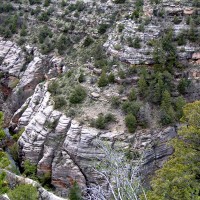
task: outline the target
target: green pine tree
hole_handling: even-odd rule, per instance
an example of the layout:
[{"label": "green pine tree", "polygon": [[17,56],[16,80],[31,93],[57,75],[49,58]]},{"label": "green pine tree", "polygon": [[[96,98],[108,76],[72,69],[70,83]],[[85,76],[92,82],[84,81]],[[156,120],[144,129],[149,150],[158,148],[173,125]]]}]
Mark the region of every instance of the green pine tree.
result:
[{"label": "green pine tree", "polygon": [[132,133],[134,133],[137,127],[137,122],[135,116],[132,114],[128,114],[125,118],[125,123],[127,127],[129,132]]},{"label": "green pine tree", "polygon": [[144,98],[148,96],[148,86],[146,81],[143,74],[142,76],[141,74],[140,80],[139,78],[138,85],[139,93],[143,98],[144,96]]},{"label": "green pine tree", "polygon": [[1,141],[4,137],[5,138],[6,135],[3,129],[3,123],[4,119],[3,112],[0,112],[0,139]]},{"label": "green pine tree", "polygon": [[136,92],[134,88],[133,87],[130,91],[128,98],[130,101],[133,101],[137,99],[137,97]]},{"label": "green pine tree", "polygon": [[74,183],[69,192],[69,200],[82,200],[82,198],[81,191],[77,182],[74,182]]},{"label": "green pine tree", "polygon": [[170,123],[174,122],[175,118],[175,114],[174,110],[172,106],[171,97],[170,93],[166,90],[163,92],[161,106],[161,123],[164,125],[170,124]]},{"label": "green pine tree", "polygon": [[[147,192],[147,198],[149,200],[196,200],[200,199],[200,183],[199,179],[200,171],[200,158],[199,160],[200,144],[200,101],[196,101],[196,102],[188,104],[184,107],[183,112],[183,117],[181,120],[185,125],[178,132],[179,137],[175,138],[171,143],[175,151],[174,153],[161,169],[157,171],[154,177],[151,182],[151,190]],[[142,197],[142,200],[146,198]]]},{"label": "green pine tree", "polygon": [[104,87],[108,85],[108,78],[105,71],[103,69],[103,71],[99,79],[98,84],[99,87]]}]

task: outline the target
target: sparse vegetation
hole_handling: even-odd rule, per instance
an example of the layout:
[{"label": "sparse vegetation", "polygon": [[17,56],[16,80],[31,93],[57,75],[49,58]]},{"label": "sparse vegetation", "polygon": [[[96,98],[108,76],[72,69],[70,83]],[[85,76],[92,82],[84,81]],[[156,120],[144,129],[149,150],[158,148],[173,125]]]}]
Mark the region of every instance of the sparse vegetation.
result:
[{"label": "sparse vegetation", "polygon": [[[196,154],[198,139],[198,125],[188,122],[198,118],[198,113],[194,112],[193,106],[198,111],[198,102],[184,107],[187,101],[193,101],[199,97],[199,53],[200,31],[199,0],[170,1],[170,9],[166,3],[159,0],[150,0],[150,5],[145,0],[137,0],[133,1],[125,0],[71,1],[63,0],[59,2],[50,0],[3,0],[0,4],[0,36],[3,46],[0,61],[1,68],[0,77],[0,109],[5,110],[6,124],[10,121],[12,113],[16,111],[33,92],[36,84],[42,80],[48,83],[48,90],[51,94],[48,106],[53,105],[56,110],[79,122],[81,126],[92,126],[99,129],[100,134],[114,131],[125,134],[109,139],[115,149],[119,138],[127,137],[126,160],[131,163],[133,159],[139,159],[139,154],[133,155],[135,146],[133,133],[137,130],[137,137],[142,129],[149,129],[157,132],[158,126],[160,131],[170,126],[175,126],[184,114],[184,123],[188,123],[187,127],[181,128],[180,136],[172,142],[176,153],[163,168],[156,173],[156,177],[151,186],[152,191],[148,192],[148,198],[157,200],[180,199],[187,200],[198,199],[199,195],[198,183],[199,173],[197,169],[199,165]],[[25,162],[18,158],[18,147],[17,142],[25,129],[23,128],[12,136],[11,143],[3,129],[3,113],[0,111],[0,140],[2,152],[0,152],[0,168],[10,169],[11,165],[8,155],[3,151],[8,142],[8,150],[15,161],[20,162],[24,168],[24,175],[40,181],[42,185],[51,187],[51,173],[45,173],[37,178],[37,166],[26,158]],[[14,195],[27,195],[25,191],[26,185],[10,191],[9,186],[3,174],[0,174],[0,192],[8,192],[10,199],[21,197]],[[65,185],[70,188],[69,199],[82,199],[78,182],[70,179],[70,184]],[[44,122],[44,129],[53,134],[57,129],[58,121],[56,117],[51,117]],[[126,188],[114,189],[112,193],[120,195],[109,199],[130,199],[126,195],[133,189],[124,184]],[[25,117],[22,108],[11,121],[12,128],[16,130],[23,125],[23,120],[15,118],[19,116]],[[42,98],[33,103],[35,113],[39,109]],[[30,83],[23,85],[28,78],[29,72],[34,75]],[[26,190],[34,193],[34,198],[38,197],[32,187]],[[156,134],[151,140],[155,140],[152,148],[157,146]],[[186,120],[185,112],[191,118]],[[12,101],[16,105],[6,105]],[[29,62],[37,67],[30,67]],[[36,100],[30,97],[29,102]],[[18,57],[10,55],[14,52]],[[189,108],[194,115],[188,113]],[[26,106],[32,105],[27,101]],[[157,165],[157,156],[154,161]],[[42,60],[36,62],[38,57]],[[147,140],[142,134],[142,139]],[[18,95],[21,99],[18,103]],[[20,67],[20,72],[16,71]]]},{"label": "sparse vegetation", "polygon": [[25,160],[24,163],[24,173],[25,175],[30,177],[34,179],[36,178],[37,165],[36,167],[36,165],[31,163],[29,160]]},{"label": "sparse vegetation", "polygon": [[171,143],[175,150],[174,154],[168,160],[164,165],[162,169],[158,170],[151,183],[152,189],[147,193],[147,197],[149,200],[162,199],[183,199],[188,200],[192,198],[197,199],[199,198],[199,189],[200,185],[198,177],[199,171],[199,158],[199,146],[198,144],[200,140],[199,133],[199,124],[200,102],[196,100],[196,102],[188,104],[184,107],[183,112],[183,116],[182,121],[185,125],[178,131],[179,137],[174,139]]},{"label": "sparse vegetation", "polygon": [[34,200],[38,199],[39,195],[36,187],[35,187],[31,185],[25,184],[21,184],[23,185],[20,185],[16,187],[12,190],[9,190],[8,195],[10,199],[11,200],[21,199],[28,200],[28,199],[30,200]]},{"label": "sparse vegetation", "polygon": [[103,87],[107,86],[109,81],[107,76],[105,72],[106,71],[103,71],[99,79],[98,84],[99,87]]},{"label": "sparse vegetation", "polygon": [[132,114],[128,114],[125,118],[125,123],[127,127],[129,132],[132,133],[134,133],[136,129],[137,125],[137,122],[135,116]]},{"label": "sparse vegetation", "polygon": [[73,91],[69,99],[70,101],[70,103],[74,104],[81,103],[83,102],[87,95],[87,93],[84,87],[80,86],[77,86]]},{"label": "sparse vegetation", "polygon": [[2,111],[1,113],[0,111],[0,141],[5,138],[6,135],[3,129],[4,116]]},{"label": "sparse vegetation", "polygon": [[105,129],[109,123],[115,122],[115,116],[113,114],[109,113],[105,115],[101,114],[99,114],[97,119],[96,120],[92,120],[91,125],[96,127],[97,128],[101,129]]}]

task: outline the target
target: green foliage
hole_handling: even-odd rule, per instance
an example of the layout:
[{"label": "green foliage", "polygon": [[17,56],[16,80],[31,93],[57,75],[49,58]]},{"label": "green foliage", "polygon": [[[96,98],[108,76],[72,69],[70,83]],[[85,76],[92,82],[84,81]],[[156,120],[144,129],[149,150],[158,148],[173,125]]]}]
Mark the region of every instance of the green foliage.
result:
[{"label": "green foliage", "polygon": [[135,9],[132,14],[131,17],[132,19],[136,19],[140,17],[140,10],[136,9]]},{"label": "green foliage", "polygon": [[43,187],[45,186],[50,187],[51,187],[51,174],[52,173],[48,172],[39,177],[39,180]]},{"label": "green foliage", "polygon": [[115,116],[113,114],[109,113],[105,115],[101,114],[99,114],[97,119],[92,121],[91,124],[93,126],[100,129],[105,129],[109,123],[114,122],[115,122]]},{"label": "green foliage", "polygon": [[59,85],[57,81],[54,80],[52,81],[48,84],[48,91],[53,95],[59,95],[60,94],[60,90]]},{"label": "green foliage", "polygon": [[91,37],[87,36],[84,41],[83,46],[86,47],[90,46],[94,41]]},{"label": "green foliage", "polygon": [[16,141],[12,146],[9,147],[9,152],[11,155],[14,161],[17,162],[19,161],[18,154],[18,145]]},{"label": "green foliage", "polygon": [[167,29],[165,33],[161,39],[154,42],[154,47],[153,56],[155,64],[160,64],[161,69],[164,71],[164,70],[168,70],[169,72],[173,72],[173,68],[176,67],[177,63],[177,51],[176,47],[174,43],[173,36],[173,30],[171,29]]},{"label": "green foliage", "polygon": [[130,91],[128,98],[130,101],[133,101],[137,99],[137,95],[135,89],[133,87]]},{"label": "green foliage", "polygon": [[99,68],[103,68],[103,67],[107,66],[108,62],[107,64],[107,57],[103,48],[103,44],[102,43],[98,43],[93,47],[92,51],[91,56],[94,57],[95,61],[95,67]]},{"label": "green foliage", "polygon": [[47,22],[49,19],[49,15],[51,15],[47,12],[40,12],[42,13],[38,16],[38,20],[41,21]]},{"label": "green foliage", "polygon": [[118,32],[121,33],[124,29],[124,24],[119,24],[118,27]]},{"label": "green foliage", "polygon": [[99,79],[98,84],[99,87],[104,87],[108,85],[108,78],[105,71],[103,69],[103,71]]},{"label": "green foliage", "polygon": [[81,191],[77,182],[74,182],[73,186],[70,188],[69,195],[69,200],[82,200],[82,198]]},{"label": "green foliage", "polygon": [[98,32],[99,34],[103,34],[106,33],[107,30],[109,26],[108,24],[100,24],[98,28]]},{"label": "green foliage", "polygon": [[177,43],[180,47],[182,45],[186,45],[186,34],[183,32],[182,32],[177,36],[176,41],[177,39]]},{"label": "green foliage", "polygon": [[158,4],[162,1],[160,0],[151,0],[151,2],[150,0],[151,4],[155,4],[153,3]]},{"label": "green foliage", "polygon": [[133,102],[127,101],[126,101],[122,103],[122,110],[123,110],[125,114],[131,114],[135,116],[137,116],[138,112],[140,108],[140,103],[136,101],[131,101]]},{"label": "green foliage", "polygon": [[63,7],[65,7],[67,5],[65,0],[62,0],[61,5]]},{"label": "green foliage", "polygon": [[25,160],[24,165],[24,173],[27,177],[28,176],[32,178],[35,178],[37,169],[37,166],[33,164],[30,164],[32,163],[28,160]]},{"label": "green foliage", "polygon": [[7,13],[14,10],[14,8],[11,3],[2,3],[1,1],[0,8],[0,13]]},{"label": "green foliage", "polygon": [[118,73],[118,74],[120,78],[121,79],[125,79],[126,77],[126,73],[122,70],[121,69]]},{"label": "green foliage", "polygon": [[9,189],[8,184],[8,182],[6,180],[6,173],[5,172],[1,172],[0,175],[0,195],[3,194],[7,193]]},{"label": "green foliage", "polygon": [[192,200],[190,199],[198,200],[200,197],[200,180],[199,182],[200,166],[199,153],[200,149],[199,145],[200,141],[200,101],[196,101],[196,102],[188,104],[184,107],[183,111],[184,115],[181,121],[188,125],[182,127],[178,132],[179,137],[178,137],[171,142],[175,150],[174,154],[170,158],[164,165],[163,168],[157,171],[156,174],[151,183],[151,189],[147,194],[147,199],[150,200],[186,200]]},{"label": "green foliage", "polygon": [[53,121],[46,121],[45,123],[48,129],[50,129],[54,130],[56,127],[58,123],[58,119],[54,119]]},{"label": "green foliage", "polygon": [[74,90],[72,92],[69,99],[70,101],[70,103],[75,104],[82,103],[85,99],[87,95],[87,93],[84,87],[80,86],[76,86]]},{"label": "green foliage", "polygon": [[43,43],[40,48],[41,48],[41,52],[44,54],[48,54],[49,53],[53,50],[54,50],[55,46],[55,41],[54,40],[49,38],[50,37],[46,37]]},{"label": "green foliage", "polygon": [[154,103],[160,103],[162,98],[162,94],[166,88],[166,87],[163,80],[163,75],[161,73],[157,73],[151,82],[150,81],[149,91],[151,91],[150,96],[150,101]]},{"label": "green foliage", "polygon": [[140,32],[144,32],[145,28],[144,29],[144,24],[142,22],[138,27],[138,31]]},{"label": "green foliage", "polygon": [[30,5],[39,4],[41,4],[41,0],[29,0]]},{"label": "green foliage", "polygon": [[144,2],[142,1],[144,0],[136,0],[135,5],[136,8],[135,9],[132,14],[131,18],[133,19],[137,19],[142,15]]},{"label": "green foliage", "polygon": [[120,4],[125,3],[126,0],[114,0],[115,5],[116,4]]},{"label": "green foliage", "polygon": [[185,94],[186,92],[186,90],[189,85],[189,81],[184,78],[182,78],[179,83],[177,87],[178,90],[180,94]]},{"label": "green foliage", "polygon": [[136,37],[133,42],[133,47],[137,49],[141,48],[141,44],[140,43],[141,39],[138,37]]},{"label": "green foliage", "polygon": [[20,36],[26,36],[27,34],[26,26],[23,25],[21,31],[20,32]]},{"label": "green foliage", "polygon": [[174,17],[173,21],[175,25],[176,24],[180,24],[182,20],[182,18],[175,16]]},{"label": "green foliage", "polygon": [[174,122],[175,118],[175,114],[174,110],[172,106],[170,93],[166,90],[163,92],[161,106],[161,123],[164,125],[170,124],[170,123]]},{"label": "green foliage", "polygon": [[44,3],[44,7],[48,7],[50,5],[51,1],[52,0],[45,0]]},{"label": "green foliage", "polygon": [[137,127],[137,122],[135,116],[133,114],[129,114],[125,117],[125,121],[126,127],[127,127],[129,132],[132,133],[134,133]]},{"label": "green foliage", "polygon": [[85,77],[83,73],[81,71],[81,73],[78,79],[79,81],[79,83],[81,83],[85,81]]},{"label": "green foliage", "polygon": [[111,72],[108,76],[108,82],[111,83],[115,83],[115,77],[113,73]]},{"label": "green foliage", "polygon": [[55,96],[53,99],[55,104],[54,105],[54,109],[58,109],[66,105],[66,101],[64,96]]},{"label": "green foliage", "polygon": [[119,107],[121,103],[120,98],[117,96],[113,96],[111,99],[111,106],[116,109],[119,108]]},{"label": "green foliage", "polygon": [[163,66],[166,62],[166,56],[163,48],[161,44],[161,41],[156,41],[154,44],[153,58],[155,63],[157,64],[161,64]]},{"label": "green foliage", "polygon": [[47,27],[49,26],[44,25],[40,30],[38,37],[40,43],[43,43],[46,37],[50,37],[50,39],[53,35],[53,34],[49,28]]},{"label": "green foliage", "polygon": [[185,99],[181,96],[180,96],[176,99],[175,104],[175,109],[176,113],[175,111],[176,117],[176,119],[179,120],[180,120],[180,119],[183,115],[183,107],[184,107],[186,103]]},{"label": "green foliage", "polygon": [[198,30],[195,25],[193,20],[191,18],[190,23],[190,28],[188,32],[188,39],[192,42],[196,42],[198,38]]},{"label": "green foliage", "polygon": [[[189,125],[193,126],[199,129],[200,129],[200,101],[195,101],[197,102],[187,104],[184,108],[183,111],[183,117],[181,118],[181,122],[186,123]],[[196,142],[198,142],[197,140]]]},{"label": "green foliage", "polygon": [[141,48],[140,41],[141,41],[139,37],[136,37],[134,40],[130,37],[128,37],[127,40],[128,46],[131,47],[138,49]]},{"label": "green foliage", "polygon": [[37,200],[39,197],[39,195],[37,191],[36,187],[35,187],[31,185],[25,184],[24,184],[17,186],[17,187],[12,190],[11,189],[8,193],[8,197],[9,195],[10,200]]},{"label": "green foliage", "polygon": [[4,118],[3,112],[0,112],[0,140],[4,139],[6,135],[3,129],[1,128],[3,128],[3,124]]},{"label": "green foliage", "polygon": [[138,88],[140,96],[144,97],[144,98],[148,96],[148,87],[147,82],[144,77],[144,75],[141,75],[139,80],[138,83]]},{"label": "green foliage", "polygon": [[56,46],[58,50],[59,54],[63,54],[63,53],[66,49],[71,43],[71,42],[66,36],[62,34],[63,35],[60,35],[56,43]]},{"label": "green foliage", "polygon": [[0,152],[0,167],[1,169],[5,169],[10,165],[10,161],[6,153],[1,151]]},{"label": "green foliage", "polygon": [[21,128],[18,133],[17,133],[13,135],[13,139],[16,141],[18,141],[19,138],[25,130],[25,128]]}]

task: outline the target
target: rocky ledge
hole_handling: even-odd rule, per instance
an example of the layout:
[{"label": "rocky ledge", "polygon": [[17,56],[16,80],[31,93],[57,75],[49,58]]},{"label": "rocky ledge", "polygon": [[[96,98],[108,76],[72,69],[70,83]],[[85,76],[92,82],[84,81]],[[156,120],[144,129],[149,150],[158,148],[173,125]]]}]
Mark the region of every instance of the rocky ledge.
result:
[{"label": "rocky ledge", "polygon": [[[13,173],[6,170],[0,170],[1,171],[5,172],[7,176],[7,179],[12,188],[13,187],[17,186],[16,185],[21,183],[22,184],[28,184],[32,185],[36,187],[39,193],[39,200],[64,200],[64,199],[59,197],[48,191],[42,187],[41,186],[41,185],[31,179],[19,176]],[[5,194],[3,195],[1,195],[0,198],[2,200],[9,200],[9,197]]]},{"label": "rocky ledge", "polygon": [[149,174],[160,166],[159,163],[164,161],[168,155],[172,154],[172,149],[164,144],[170,139],[176,136],[175,128],[170,127],[164,130],[156,130],[152,131],[148,130],[144,130],[138,131],[135,135],[131,135],[125,132],[121,133],[117,132],[101,131],[84,125],[72,119],[67,117],[60,111],[54,110],[53,106],[53,102],[50,97],[50,93],[47,91],[48,83],[42,83],[37,86],[34,93],[13,116],[11,124],[16,130],[25,127],[25,130],[18,141],[19,147],[19,156],[22,162],[27,159],[32,163],[37,165],[37,172],[39,176],[47,173],[51,173],[51,182],[60,196],[67,196],[68,190],[75,180],[76,180],[83,190],[95,183],[98,184],[103,184],[102,179],[98,173],[92,169],[96,162],[104,156],[97,142],[97,138],[103,141],[107,141],[113,148],[117,148],[137,150],[141,152],[145,149],[144,160],[144,166],[142,170],[144,174]]}]

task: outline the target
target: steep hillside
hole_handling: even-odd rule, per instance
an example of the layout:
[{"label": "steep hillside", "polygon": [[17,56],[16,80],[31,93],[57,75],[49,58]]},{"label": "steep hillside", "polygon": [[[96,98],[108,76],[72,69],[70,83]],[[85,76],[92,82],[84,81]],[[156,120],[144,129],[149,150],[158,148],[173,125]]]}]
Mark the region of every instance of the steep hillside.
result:
[{"label": "steep hillside", "polygon": [[[104,158],[105,154],[99,145],[102,141],[114,149],[121,150],[126,156],[128,165],[133,166],[142,159],[142,163],[135,175],[143,182],[143,186],[148,188],[151,175],[161,167],[174,150],[167,142],[177,136],[177,131],[180,125],[179,121],[183,113],[182,109],[185,104],[200,99],[200,35],[199,24],[200,4],[199,0],[98,0],[94,1],[90,0],[79,1],[69,0],[14,0],[9,2],[2,0],[0,7],[0,108],[4,114],[4,124],[13,134],[13,139],[2,138],[0,148],[5,149],[17,145],[17,156],[15,160],[20,167],[21,173],[26,174],[26,162],[35,167],[34,177],[46,184],[60,196],[67,197],[74,183],[78,183],[86,200],[88,189],[94,185],[105,186],[106,182],[94,167]],[[103,187],[108,200],[110,191]]]}]

